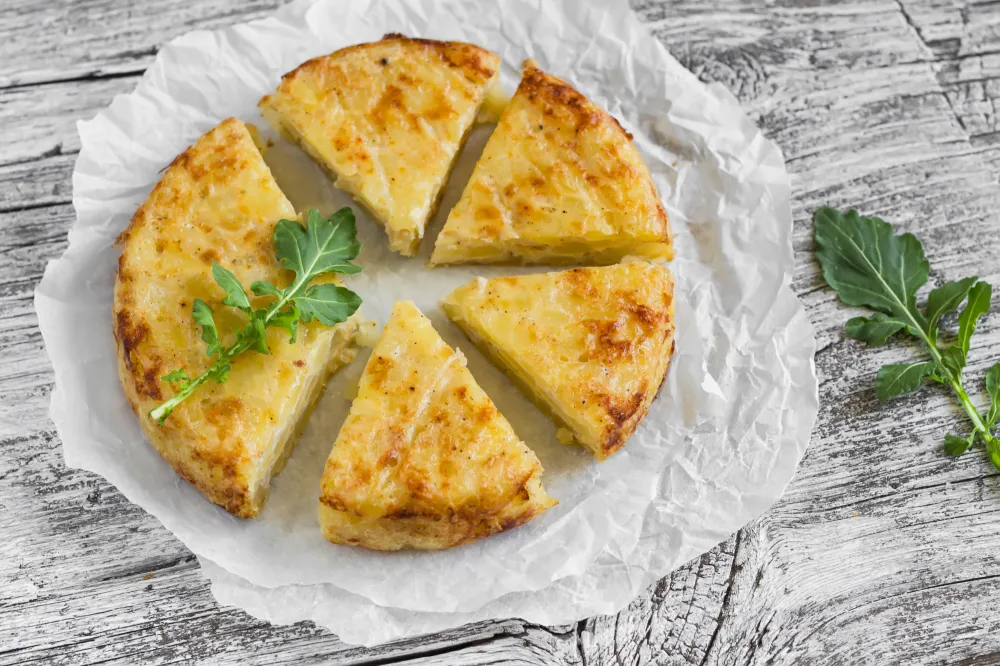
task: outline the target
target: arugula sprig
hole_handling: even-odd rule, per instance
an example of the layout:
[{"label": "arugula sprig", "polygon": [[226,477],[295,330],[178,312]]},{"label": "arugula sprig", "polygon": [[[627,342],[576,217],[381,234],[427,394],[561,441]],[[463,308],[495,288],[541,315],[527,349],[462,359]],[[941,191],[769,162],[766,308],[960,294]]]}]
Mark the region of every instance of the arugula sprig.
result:
[{"label": "arugula sprig", "polygon": [[330,283],[309,285],[314,278],[329,273],[355,274],[362,268],[349,262],[358,256],[361,245],[357,240],[354,213],[346,206],[326,219],[316,210],[307,211],[305,228],[299,222],[285,219],[277,223],[273,235],[276,258],[296,276],[289,286],[283,289],[264,281],[254,281],[249,290],[256,296],[270,296],[276,299],[267,307],[254,309],[244,287],[232,272],[213,261],[212,276],[225,293],[222,303],[243,312],[247,319],[246,325],[235,333],[234,343],[223,347],[212,309],[201,298],[193,301],[192,316],[200,326],[207,356],[215,357],[213,365],[193,380],[185,369],[174,370],[161,378],[176,387],[175,395],[149,412],[149,416],[161,426],[176,407],[207,381],[224,382],[228,378],[234,359],[249,349],[267,355],[266,328],[279,327],[289,332],[291,344],[296,340],[299,322],[311,322],[314,318],[329,326],[346,321],[361,305],[361,297],[346,288]]},{"label": "arugula sprig", "polygon": [[[878,218],[861,216],[854,209],[844,213],[825,206],[814,213],[816,253],[827,282],[847,305],[868,307],[876,311],[872,316],[851,318],[846,325],[846,331],[851,337],[875,346],[885,344],[894,334],[905,333],[922,341],[930,357],[929,361],[884,366],[878,371],[875,383],[880,402],[914,391],[927,379],[950,386],[972,423],[973,431],[964,437],[949,434],[944,437],[944,451],[950,455],[960,455],[970,448],[978,438],[983,442],[994,465],[1000,469],[1000,440],[991,432],[1000,417],[1000,363],[990,367],[985,382],[990,404],[985,419],[973,403],[963,383],[963,373],[970,347],[970,342],[979,320],[991,307],[992,285],[973,277],[946,283],[932,290],[923,311],[916,306],[916,291],[928,281],[930,267],[919,240],[910,233],[895,235],[891,225]],[[958,309],[964,301],[965,305],[959,315],[957,337],[949,344],[942,347],[940,325],[942,318]]]}]

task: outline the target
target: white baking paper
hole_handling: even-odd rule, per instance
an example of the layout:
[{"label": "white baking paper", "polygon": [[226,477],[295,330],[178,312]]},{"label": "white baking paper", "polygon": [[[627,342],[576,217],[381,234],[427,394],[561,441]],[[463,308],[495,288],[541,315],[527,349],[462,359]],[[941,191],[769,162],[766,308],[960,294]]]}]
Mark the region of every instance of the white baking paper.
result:
[{"label": "white baking paper", "polygon": [[[66,255],[49,265],[35,296],[39,321],[57,378],[51,408],[69,466],[98,472],[157,518],[203,560],[217,597],[279,623],[312,618],[351,641],[371,643],[487,617],[516,616],[555,625],[619,609],[647,584],[720,542],[780,497],[808,443],[818,404],[812,328],[788,285],[793,267],[788,178],[780,152],[741,112],[735,99],[719,86],[705,86],[673,59],[623,4],[566,0],[501,0],[491,3],[426,0],[301,0],[267,19],[212,32],[192,32],[166,45],[133,94],[117,97],[108,109],[79,126],[82,147],[74,174],[75,223]],[[326,543],[319,534],[316,506],[323,463],[346,412],[364,357],[335,377],[258,519],[245,521],[229,516],[180,480],[145,441],[117,381],[111,326],[112,287],[118,251],[112,243],[173,157],[220,120],[232,115],[265,127],[254,104],[302,60],[388,33],[476,42],[502,55],[504,85],[513,93],[522,59],[532,57],[607,108],[635,137],[659,187],[676,234],[677,348],[667,380],[647,419],[623,451],[600,465],[581,450],[559,444],[550,423],[448,323],[435,304],[445,293],[476,275],[492,276],[543,269],[482,268],[426,269],[423,261],[492,128],[474,131],[417,260],[390,254],[383,233],[357,205],[364,272],[348,282],[364,299],[364,311],[382,324],[396,299],[412,299],[427,313],[447,341],[462,348],[476,377],[543,463],[547,490],[561,503],[525,527],[444,552],[377,553]],[[266,158],[295,207],[330,211],[349,203],[297,149],[278,140]]]}]

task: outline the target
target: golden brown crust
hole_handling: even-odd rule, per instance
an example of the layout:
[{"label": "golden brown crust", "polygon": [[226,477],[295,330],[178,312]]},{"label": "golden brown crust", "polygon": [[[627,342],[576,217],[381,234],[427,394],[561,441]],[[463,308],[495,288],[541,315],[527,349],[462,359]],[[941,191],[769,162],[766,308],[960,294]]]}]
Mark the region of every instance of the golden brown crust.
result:
[{"label": "golden brown crust", "polygon": [[415,253],[427,222],[438,203],[443,184],[492,83],[499,77],[499,57],[485,49],[466,43],[413,39],[391,34],[379,41],[351,46],[306,62],[284,76],[276,91],[260,100],[261,111],[273,126],[302,147],[343,188],[365,205],[386,229],[392,249],[409,256]]},{"label": "golden brown crust", "polygon": [[498,72],[499,62],[495,54],[474,44],[454,41],[441,41],[418,38],[410,38],[398,33],[389,33],[384,36],[382,41],[394,41],[417,45],[434,52],[451,66],[461,71],[474,84],[481,85],[491,81]]},{"label": "golden brown crust", "polygon": [[672,239],[669,222],[649,172],[628,134],[612,116],[593,103],[567,82],[540,70],[534,61],[527,60],[519,88],[505,110],[458,204],[452,211],[437,241],[430,264],[469,263],[613,263],[628,255],[659,259],[672,257]]},{"label": "golden brown crust", "polygon": [[512,529],[525,524],[555,503],[542,489],[539,476],[532,476],[516,494],[512,501],[495,514],[483,512],[462,517],[445,514],[423,515],[402,510],[386,516],[372,519],[363,518],[325,499],[320,500],[320,517],[324,537],[335,543],[365,547],[373,550],[392,551],[404,548],[430,550],[449,548]]},{"label": "golden brown crust", "polygon": [[407,57],[419,57],[422,53],[433,54],[451,67],[460,71],[472,84],[481,85],[492,80],[499,68],[499,60],[494,53],[473,44],[454,41],[441,41],[407,37],[398,33],[387,33],[380,41],[353,45],[338,50],[326,55],[307,60],[283,76],[282,81],[293,80],[304,74],[323,75],[330,73],[342,61],[358,55],[370,55],[373,61],[384,67],[390,64],[388,52],[381,47],[395,44],[404,47],[407,52]]},{"label": "golden brown crust", "polygon": [[319,513],[327,540],[380,550],[445,548],[522,524],[553,504],[540,485],[541,465],[471,377],[463,358],[442,341],[429,322],[410,302],[397,304],[366,366],[354,404],[329,457],[323,476]]},{"label": "golden brown crust", "polygon": [[[290,346],[286,335],[268,332],[271,355],[244,355],[235,361],[229,382],[203,385],[160,426],[149,420],[148,411],[175,392],[161,376],[182,367],[195,377],[211,364],[191,313],[193,299],[202,298],[214,309],[220,330],[225,337],[244,323],[242,315],[220,303],[223,295],[210,274],[213,259],[233,271],[245,285],[259,279],[281,284],[286,278],[275,260],[271,241],[276,220],[295,217],[294,209],[277,187],[245,124],[228,118],[173,160],[118,240],[122,246],[115,285],[113,323],[120,382],[148,440],[176,471],[210,499],[238,517],[254,517],[266,498],[269,480],[294,440],[286,435],[294,430],[318,395],[325,374],[355,354],[356,320],[332,329],[311,324],[301,330],[298,344]],[[342,355],[333,360],[334,351],[341,348]]]},{"label": "golden brown crust", "polygon": [[557,119],[561,122],[567,122],[577,134],[589,127],[595,127],[607,123],[613,123],[621,132],[624,139],[631,141],[633,136],[626,132],[615,118],[591,102],[566,81],[539,69],[535,60],[528,59],[524,62],[522,78],[518,91],[541,110],[542,115]]},{"label": "golden brown crust", "polygon": [[454,291],[442,304],[448,316],[530,396],[558,422],[572,431],[575,439],[602,460],[622,447],[645,417],[665,375],[673,349],[673,281],[666,267],[640,262],[598,268],[583,268],[551,273],[486,280],[478,279]]}]

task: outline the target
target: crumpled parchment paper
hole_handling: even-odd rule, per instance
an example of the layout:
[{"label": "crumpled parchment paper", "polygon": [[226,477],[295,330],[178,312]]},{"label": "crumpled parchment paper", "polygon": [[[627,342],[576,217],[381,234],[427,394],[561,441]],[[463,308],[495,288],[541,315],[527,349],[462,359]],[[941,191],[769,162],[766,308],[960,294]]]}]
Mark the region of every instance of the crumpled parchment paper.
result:
[{"label": "crumpled parchment paper", "polygon": [[[73,178],[77,217],[65,255],[48,266],[35,298],[41,329],[56,373],[51,412],[64,446],[66,465],[99,473],[157,518],[202,560],[217,598],[279,623],[311,618],[352,642],[372,643],[488,617],[515,616],[554,625],[617,610],[648,584],[717,544],[780,497],[806,448],[818,405],[812,328],[788,285],[793,268],[788,178],[779,148],[765,138],[720,85],[705,86],[679,64],[622,3],[563,0],[500,0],[488,3],[452,0],[300,0],[267,19],[212,32],[194,31],[166,45],[133,94],[116,97],[109,108],[79,126],[82,147]],[[396,299],[413,299],[447,340],[466,352],[472,372],[546,467],[544,483],[561,504],[519,529],[444,552],[377,553],[326,543],[319,533],[316,506],[323,464],[346,413],[367,354],[335,376],[259,518],[247,522],[227,515],[179,478],[146,442],[117,382],[111,324],[112,291],[118,250],[112,243],[172,158],[218,121],[232,115],[266,128],[254,105],[285,73],[307,59],[351,44],[379,39],[385,32],[473,42],[496,51],[504,60],[503,82],[512,94],[523,58],[532,57],[608,109],[633,134],[664,199],[676,237],[677,349],[666,381],[645,422],[623,451],[600,465],[583,451],[557,443],[554,426],[462,337],[435,305],[442,295],[471,278],[543,270],[502,267],[427,269],[423,263],[492,128],[477,128],[462,156],[417,260],[390,254],[383,233],[357,205],[364,272],[349,278],[349,286],[363,296],[365,313],[382,324]],[[329,212],[350,203],[297,148],[278,140],[265,157],[293,205]]]}]

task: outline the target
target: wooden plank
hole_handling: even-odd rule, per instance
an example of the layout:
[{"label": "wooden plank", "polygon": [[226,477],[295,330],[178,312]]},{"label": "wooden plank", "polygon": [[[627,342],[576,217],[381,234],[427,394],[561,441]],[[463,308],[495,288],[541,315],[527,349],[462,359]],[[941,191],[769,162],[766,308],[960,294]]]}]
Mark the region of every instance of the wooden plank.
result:
[{"label": "wooden plank", "polygon": [[8,212],[33,207],[42,207],[71,202],[72,188],[71,177],[77,154],[57,154],[51,156],[0,166],[0,212]]},{"label": "wooden plank", "polygon": [[76,128],[76,121],[91,118],[110,103],[115,95],[132,92],[139,78],[133,77],[67,82],[0,90],[0,121],[4,129],[0,144],[0,165],[18,164],[79,151],[79,138]]},{"label": "wooden plank", "polygon": [[680,568],[658,582],[617,615],[596,617],[587,621],[581,631],[581,644],[587,666],[617,666],[621,664],[661,664],[672,663],[687,664],[700,663],[715,639],[719,625],[718,621],[730,582],[737,539],[735,535],[714,550]]},{"label": "wooden plank", "polygon": [[280,0],[247,0],[243,2],[216,0],[189,2],[182,0],[146,0],[142,2],[119,2],[115,0],[59,0],[48,2],[29,0],[6,0],[0,13],[0,44],[3,66],[0,72],[0,88],[83,78],[98,78],[142,72],[150,65],[158,49],[166,42],[193,29],[211,29],[267,15],[284,2]]},{"label": "wooden plank", "polygon": [[0,212],[69,203],[71,199],[73,167],[80,147],[76,124],[79,120],[90,119],[109,104],[115,95],[131,92],[138,81],[138,76],[57,83],[20,88],[0,89],[0,161]]},{"label": "wooden plank", "polygon": [[901,0],[900,7],[934,64],[935,73],[959,122],[973,139],[985,136],[995,144],[998,130],[997,117],[997,100],[1000,96],[1000,23],[995,2],[970,2],[960,6],[927,0]]}]

